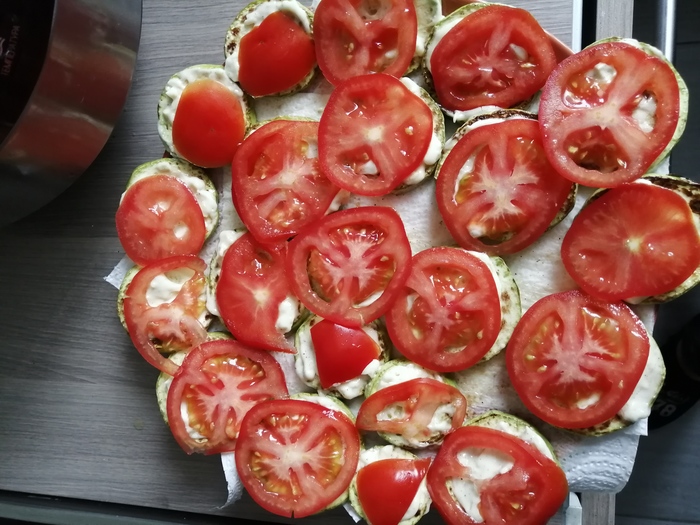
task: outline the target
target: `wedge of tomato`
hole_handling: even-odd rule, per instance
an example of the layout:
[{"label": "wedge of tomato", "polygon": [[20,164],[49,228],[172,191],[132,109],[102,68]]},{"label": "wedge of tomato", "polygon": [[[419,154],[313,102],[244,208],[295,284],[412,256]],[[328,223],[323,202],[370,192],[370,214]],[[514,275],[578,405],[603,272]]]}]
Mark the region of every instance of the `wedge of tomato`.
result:
[{"label": "wedge of tomato", "polygon": [[679,121],[680,105],[679,87],[674,72],[664,60],[628,43],[622,42],[608,42],[591,46],[561,62],[543,87],[539,115],[545,150],[552,164],[561,175],[581,184],[597,187],[613,187],[640,177],[664,150],[673,137]]},{"label": "wedge of tomato", "polygon": [[501,323],[501,308],[499,295],[493,275],[486,264],[474,255],[459,248],[437,247],[420,252],[414,256],[410,275],[386,315],[387,329],[394,345],[407,358],[429,369],[444,372],[463,370],[475,364],[491,349],[499,334]]},{"label": "wedge of tomato", "polygon": [[323,510],[339,497],[348,487],[355,473],[359,457],[360,441],[358,432],[348,417],[338,411],[328,409],[309,401],[285,399],[261,402],[251,409],[243,419],[235,452],[237,470],[243,485],[254,500],[265,509],[281,516],[301,518]]},{"label": "wedge of tomato", "polygon": [[437,204],[446,226],[462,248],[499,255],[510,254],[521,250],[530,245],[544,233],[567,201],[573,185],[570,181],[559,175],[550,164],[544,152],[538,121],[526,118],[513,118],[467,131],[449,152],[439,170],[436,189]]},{"label": "wedge of tomato", "polygon": [[[556,65],[556,57],[548,36],[531,14],[527,10],[501,5],[487,5],[465,16],[439,40],[432,53],[427,55],[429,62],[429,69],[439,102],[445,108],[452,111],[464,111],[487,105],[492,105],[507,108],[529,98],[541,88]],[[451,17],[460,16],[460,11],[456,11]]]},{"label": "wedge of tomato", "polygon": [[264,243],[286,240],[317,220],[327,212],[339,190],[321,171],[318,159],[318,123],[309,121],[275,120],[263,125],[248,136],[236,153],[232,166],[232,187],[233,201],[237,212],[255,238]]},{"label": "wedge of tomato", "polygon": [[187,354],[172,382],[168,394],[167,407],[168,423],[177,442],[189,454],[196,452],[208,454],[234,451],[243,416],[253,407],[264,400],[288,397],[288,393],[283,372],[278,362],[267,352],[247,347],[233,340],[214,340],[204,342]]},{"label": "wedge of tomato", "polygon": [[[204,273],[207,264],[201,259],[194,256],[181,256],[166,259],[147,265],[137,273],[127,288],[123,304],[125,321],[128,332],[136,348],[149,364],[170,375],[174,375],[179,367],[164,355],[177,351],[188,350],[207,340],[207,332],[200,320],[206,311],[204,293],[206,281]],[[169,289],[176,286],[180,288],[170,301],[159,299],[155,305],[151,297],[153,288],[166,285]]]},{"label": "wedge of tomato", "polygon": [[506,359],[508,374],[518,395],[530,411],[543,420],[558,427],[576,429],[591,427],[605,422],[614,417],[629,399],[643,373],[649,354],[649,336],[643,324],[627,305],[597,300],[580,291],[568,291],[547,296],[535,303],[522,317],[507,346]]},{"label": "wedge of tomato", "polygon": [[241,237],[226,251],[222,263],[219,281],[216,285],[216,300],[222,320],[235,338],[248,345],[258,348],[294,353],[294,346],[276,326],[280,311],[280,305],[288,298],[293,296],[285,272],[286,244],[281,244],[264,246],[255,241],[251,234],[247,233]]},{"label": "wedge of tomato", "polygon": [[127,255],[137,264],[142,266],[169,257],[183,255],[195,255],[201,250],[206,236],[204,217],[201,209],[195,197],[185,184],[176,178],[166,175],[154,175],[142,179],[129,186],[123,197],[116,214],[116,225],[118,237]]},{"label": "wedge of tomato", "polygon": [[372,73],[385,73],[399,78],[405,74],[415,54],[417,33],[417,19],[414,3],[409,0],[323,0],[316,9],[314,19],[314,37],[319,66],[324,75],[332,84],[337,85],[343,80],[356,76]]},{"label": "wedge of tomato", "polygon": [[580,287],[593,296],[610,301],[614,301],[658,295],[671,291],[685,281],[700,266],[700,239],[693,214],[686,200],[672,190],[641,182],[621,186],[607,191],[582,209],[565,235],[561,249],[562,260],[567,271]]},{"label": "wedge of tomato", "polygon": [[[563,503],[568,494],[567,480],[561,468],[531,445],[507,433],[492,429],[475,426],[465,426],[456,430],[445,439],[427,474],[427,484],[433,503],[447,523],[498,525],[542,525],[552,517]],[[458,499],[460,494],[470,494],[477,493],[479,500],[474,509],[471,499],[463,505]]]},{"label": "wedge of tomato", "polygon": [[390,306],[410,273],[411,249],[400,217],[393,209],[386,207],[362,207],[337,212],[320,219],[317,223],[304,230],[290,242],[287,260],[287,273],[292,291],[308,309],[318,315],[335,323],[352,328],[358,328],[382,316]]},{"label": "wedge of tomato", "polygon": [[399,80],[387,74],[374,74],[350,78],[338,85],[331,95],[320,121],[319,130],[319,158],[322,169],[328,178],[339,187],[360,195],[374,196],[386,194],[396,188],[420,166],[428,150],[433,133],[433,115],[427,104],[418,96],[413,93]]}]

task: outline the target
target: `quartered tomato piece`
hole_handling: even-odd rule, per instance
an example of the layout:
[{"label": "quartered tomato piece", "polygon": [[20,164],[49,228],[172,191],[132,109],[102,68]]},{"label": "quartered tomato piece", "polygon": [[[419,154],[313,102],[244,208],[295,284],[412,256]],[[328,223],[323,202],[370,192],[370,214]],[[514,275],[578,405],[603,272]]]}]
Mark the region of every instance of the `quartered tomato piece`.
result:
[{"label": "quartered tomato piece", "polygon": [[507,433],[492,429],[475,426],[466,426],[458,429],[446,438],[427,474],[428,490],[435,506],[447,523],[498,525],[542,525],[556,513],[568,494],[568,484],[561,468],[531,445]]},{"label": "quartered tomato piece", "polygon": [[415,54],[417,31],[417,19],[413,0],[323,0],[317,7],[314,18],[314,36],[319,66],[326,79],[335,85],[348,78],[371,73],[384,73],[397,77],[404,76]]},{"label": "quartered tomato piece", "polygon": [[428,150],[433,130],[433,116],[429,107],[421,98],[410,91],[400,80],[385,74],[377,74],[354,77],[339,84],[331,95],[320,121],[319,130],[319,157],[322,169],[329,179],[338,186],[356,194],[373,196],[386,194],[396,188],[420,166]]},{"label": "quartered tomato piece", "polygon": [[411,250],[401,219],[393,209],[386,207],[361,207],[337,212],[323,218],[303,231],[290,241],[287,262],[287,275],[294,293],[308,309],[323,318],[344,326],[359,328],[383,315],[399,292],[410,272]]},{"label": "quartered tomato piece", "polygon": [[358,499],[370,525],[398,525],[411,504],[426,473],[430,464],[430,458],[418,459],[406,459],[392,458],[375,461],[366,465],[358,471],[356,480]]},{"label": "quartered tomato piece", "polygon": [[444,372],[463,370],[475,364],[491,349],[499,334],[501,323],[501,309],[499,295],[494,278],[486,263],[462,249],[447,247],[436,247],[418,253],[413,259],[411,273],[386,315],[387,327],[392,342],[405,357],[429,369]]},{"label": "quartered tomato piece", "polygon": [[235,338],[248,345],[258,348],[294,353],[294,347],[285,337],[285,333],[277,329],[277,324],[280,313],[280,306],[286,300],[296,301],[291,291],[285,272],[286,244],[262,246],[248,233],[239,238],[225,253],[222,263],[219,281],[216,286],[216,300],[222,320]]},{"label": "quartered tomato piece", "polygon": [[564,176],[575,182],[594,187],[613,187],[640,177],[664,150],[671,140],[678,124],[680,108],[679,86],[673,71],[662,59],[624,42],[607,42],[589,47],[562,62],[554,71],[543,89],[539,113],[545,149],[552,165]]},{"label": "quartered tomato piece", "polygon": [[243,36],[240,42],[239,61],[239,81],[243,89],[252,96],[259,97],[284,92],[294,87],[312,72],[316,64],[316,60],[313,40],[295,20],[292,16],[282,11],[277,11],[267,15],[261,24]]},{"label": "quartered tomato piece", "polygon": [[649,355],[649,337],[643,324],[626,304],[599,301],[577,290],[550,295],[536,302],[522,317],[507,346],[506,359],[508,374],[523,403],[538,417],[555,426],[573,429],[586,428],[603,423],[614,417],[626,403],[640,379]]},{"label": "quartered tomato piece", "polygon": [[204,78],[188,84],[183,90],[178,103],[172,127],[172,138],[175,148],[180,156],[195,165],[207,168],[220,167],[230,163],[238,146],[244,138],[246,125],[244,111],[238,98],[226,87],[215,80]]},{"label": "quartered tomato piece", "polygon": [[530,119],[512,118],[507,120],[476,128],[466,133],[449,152],[441,166],[437,179],[436,194],[438,207],[447,227],[452,235],[463,248],[500,255],[514,253],[528,246],[545,232],[566,201],[572,189],[572,183],[558,174],[549,163],[543,149],[538,122]]},{"label": "quartered tomato piece", "polygon": [[[358,429],[396,434],[411,442],[428,442],[433,438],[435,431],[430,429],[429,425],[438,410],[445,405],[451,405],[452,411],[450,431],[460,427],[464,422],[467,406],[466,399],[457,388],[432,378],[416,378],[380,389],[368,397],[362,404],[357,416],[356,425]],[[388,410],[402,414],[395,418],[389,418],[383,413]],[[445,436],[448,432],[441,432],[441,436]]]},{"label": "quartered tomato piece", "polygon": [[[206,280],[204,274],[207,265],[202,259],[192,256],[182,256],[165,259],[151,264],[139,270],[127,288],[124,300],[124,314],[127,330],[136,348],[149,364],[170,375],[174,375],[179,367],[163,355],[177,351],[186,350],[198,345],[207,339],[207,333],[200,320],[206,311],[204,293]],[[163,289],[170,293],[171,297],[163,296]]]},{"label": "quartered tomato piece", "polygon": [[243,419],[235,452],[236,467],[243,485],[254,500],[265,509],[281,516],[301,518],[322,510],[338,498],[348,487],[355,473],[358,462],[360,443],[358,432],[348,417],[338,411],[328,409],[308,401],[286,399],[261,402],[250,410]]},{"label": "quartered tomato piece", "polygon": [[312,326],[310,330],[321,388],[327,389],[336,384],[341,383],[360,376],[369,363],[379,358],[381,354],[381,347],[370,335],[360,328],[350,328],[339,325],[327,320],[322,320]]},{"label": "quartered tomato piece", "polygon": [[487,105],[492,105],[507,108],[529,98],[541,88],[556,65],[556,57],[548,36],[531,14],[522,9],[500,5],[490,5],[479,9],[465,17],[442,38],[427,57],[438,101],[445,109],[464,111]]},{"label": "quartered tomato piece", "polygon": [[201,250],[206,234],[204,218],[202,211],[194,196],[184,183],[173,177],[166,175],[154,175],[142,179],[129,186],[123,197],[116,214],[116,226],[119,239],[127,255],[137,264],[142,266],[169,257],[181,255],[195,255]]},{"label": "quartered tomato piece", "polygon": [[189,454],[196,452],[209,454],[233,451],[243,416],[254,406],[264,400],[287,397],[288,393],[283,372],[278,362],[267,352],[246,347],[234,340],[215,340],[202,343],[187,355],[170,386],[167,403],[168,423],[178,444]]},{"label": "quartered tomato piece", "polygon": [[320,169],[318,158],[318,122],[275,120],[262,126],[247,137],[236,153],[232,167],[232,190],[234,204],[239,215],[256,239],[262,242],[279,241],[285,240],[324,215],[331,205],[340,188],[329,181]]}]

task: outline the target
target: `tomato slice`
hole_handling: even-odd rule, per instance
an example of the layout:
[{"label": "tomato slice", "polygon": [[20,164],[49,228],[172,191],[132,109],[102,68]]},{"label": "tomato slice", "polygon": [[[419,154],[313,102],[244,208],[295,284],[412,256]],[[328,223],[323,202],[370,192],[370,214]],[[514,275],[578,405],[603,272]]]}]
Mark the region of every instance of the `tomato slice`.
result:
[{"label": "tomato slice", "polygon": [[[424,443],[434,441],[435,433],[429,426],[437,410],[446,405],[452,405],[451,429],[446,432],[440,431],[440,437],[461,426],[464,422],[468,402],[457,388],[432,378],[416,378],[380,389],[368,397],[361,405],[356,420],[356,427],[361,430],[384,432],[401,436],[408,441]],[[382,413],[387,410],[400,413],[402,416],[388,418]]]},{"label": "tomato slice", "polygon": [[358,498],[369,523],[373,525],[398,525],[411,504],[426,473],[430,464],[430,458],[418,459],[403,459],[394,458],[380,460],[367,464],[358,471],[356,481]]},{"label": "tomato slice", "polygon": [[530,245],[545,232],[567,200],[572,188],[572,183],[558,174],[549,163],[543,149],[539,126],[536,120],[513,118],[477,128],[466,133],[450,151],[440,168],[437,180],[436,193],[438,207],[447,227],[462,248],[500,255],[514,253]]},{"label": "tomato slice", "polygon": [[320,68],[324,75],[332,84],[337,85],[342,81],[349,78],[370,73],[384,73],[397,77],[403,76],[407,71],[415,54],[417,34],[417,19],[414,4],[411,0],[323,0],[316,9],[314,19],[314,33],[316,52]]},{"label": "tomato slice", "polygon": [[611,301],[658,295],[671,291],[688,278],[700,264],[700,238],[692,212],[686,200],[672,190],[645,183],[633,183],[609,190],[582,209],[573,222],[562,243],[561,256],[566,270],[583,290],[598,298]]},{"label": "tomato slice", "polygon": [[508,344],[506,352],[507,370],[514,387],[524,404],[538,417],[555,426],[572,429],[588,428],[603,423],[614,417],[627,402],[638,382],[646,365],[649,352],[649,337],[643,324],[626,304],[600,301],[579,291],[568,291],[547,296],[537,302],[523,315]]},{"label": "tomato slice", "polygon": [[559,64],[543,88],[539,114],[545,150],[553,166],[564,176],[575,182],[594,187],[613,187],[640,177],[664,150],[671,140],[678,124],[680,104],[678,83],[672,69],[661,59],[625,42],[608,42],[587,48]]},{"label": "tomato slice", "polygon": [[362,207],[336,212],[321,219],[291,240],[287,260],[287,274],[292,291],[309,310],[323,318],[346,327],[358,328],[376,319],[385,313],[400,290],[410,272],[411,250],[401,219],[393,209],[386,207]]},{"label": "tomato slice", "polygon": [[339,190],[321,171],[318,159],[318,123],[307,121],[274,120],[262,126],[246,138],[236,153],[232,167],[232,185],[233,201],[239,215],[255,238],[262,242],[282,241],[294,236],[304,227],[316,221],[326,213]]},{"label": "tomato slice", "polygon": [[[446,438],[427,474],[428,489],[435,506],[447,523],[473,524],[477,523],[507,525],[542,525],[555,514],[568,495],[568,485],[562,469],[531,445],[507,433],[492,429],[475,426],[466,426],[458,429]],[[474,492],[479,496],[476,505],[471,504]]]},{"label": "tomato slice", "polygon": [[350,420],[343,414],[308,401],[286,399],[261,402],[251,409],[243,419],[235,452],[236,467],[243,485],[254,500],[265,509],[281,516],[301,518],[322,510],[338,498],[348,487],[355,473],[358,462],[360,443],[358,432]]},{"label": "tomato slice", "polygon": [[356,76],[339,84],[331,95],[320,121],[319,130],[319,158],[322,169],[328,178],[339,187],[360,195],[374,196],[386,194],[396,188],[420,166],[428,150],[433,130],[433,115],[427,104],[419,97],[411,92],[400,80],[385,74]]},{"label": "tomato slice", "polygon": [[[149,364],[170,375],[175,375],[179,367],[163,355],[177,351],[186,350],[198,345],[207,339],[207,332],[199,320],[206,310],[204,297],[206,264],[202,259],[192,256],[180,256],[166,259],[147,265],[136,274],[126,290],[123,306],[125,320],[128,332],[136,348]],[[179,289],[169,301],[158,300],[157,304],[153,304],[151,289],[159,286],[171,289],[176,285]]]},{"label": "tomato slice", "polygon": [[387,329],[392,342],[404,356],[426,368],[442,372],[463,370],[475,364],[491,349],[499,334],[501,323],[501,309],[499,295],[493,275],[486,264],[475,256],[459,248],[437,247],[420,252],[414,256],[410,275],[386,315]]},{"label": "tomato slice", "polygon": [[[278,362],[267,352],[246,347],[233,340],[211,340],[203,343],[188,353],[174,378],[168,391],[167,410],[169,425],[178,444],[189,454],[196,452],[209,454],[233,451],[243,416],[254,406],[264,400],[287,397],[288,393],[283,372]],[[182,418],[187,414],[187,422]]]},{"label": "tomato slice", "polygon": [[234,337],[244,343],[253,347],[290,353],[295,353],[293,344],[285,338],[285,334],[277,329],[277,321],[280,314],[280,306],[284,301],[293,296],[285,272],[285,244],[263,246],[256,242],[249,232],[241,237],[226,251],[222,263],[220,277],[216,287],[216,300],[222,320]]},{"label": "tomato slice", "polygon": [[179,99],[172,127],[172,140],[178,154],[195,165],[208,168],[220,167],[230,164],[237,147],[243,139],[246,127],[244,111],[239,100],[227,87],[216,81],[208,78],[194,81],[185,87]]},{"label": "tomato slice", "polygon": [[202,248],[206,234],[204,218],[202,211],[194,196],[184,183],[173,177],[166,175],[152,175],[136,182],[129,187],[123,197],[116,214],[116,225],[118,237],[128,257],[141,266],[173,256],[197,254]]},{"label": "tomato slice", "polygon": [[532,15],[523,9],[499,5],[490,5],[481,8],[465,17],[459,22],[438,42],[429,58],[430,71],[438,100],[443,107],[449,110],[467,111],[481,106],[492,105],[507,108],[529,98],[541,88],[556,65],[556,57],[548,36]]},{"label": "tomato slice", "polygon": [[361,375],[368,364],[377,359],[381,354],[381,348],[377,342],[361,328],[350,328],[339,325],[327,320],[322,320],[312,326],[310,330],[319,378],[322,388],[327,389],[336,384],[350,380]]},{"label": "tomato slice", "polygon": [[312,72],[316,64],[316,59],[313,40],[292,16],[282,11],[277,11],[270,14],[256,27],[241,38],[239,54],[239,81],[243,89],[252,96],[258,97],[285,92],[293,88]]}]

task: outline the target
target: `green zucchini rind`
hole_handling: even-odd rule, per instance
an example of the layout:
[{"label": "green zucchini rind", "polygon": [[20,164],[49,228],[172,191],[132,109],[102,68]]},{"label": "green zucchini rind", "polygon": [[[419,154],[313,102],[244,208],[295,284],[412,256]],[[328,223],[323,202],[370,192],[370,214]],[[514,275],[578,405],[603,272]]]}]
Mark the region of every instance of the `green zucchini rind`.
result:
[{"label": "green zucchini rind", "polygon": [[427,48],[427,44],[435,24],[439,22],[443,17],[442,10],[442,4],[440,0],[414,0],[418,28],[417,35],[416,50],[412,61],[406,74],[408,74],[420,67]]}]

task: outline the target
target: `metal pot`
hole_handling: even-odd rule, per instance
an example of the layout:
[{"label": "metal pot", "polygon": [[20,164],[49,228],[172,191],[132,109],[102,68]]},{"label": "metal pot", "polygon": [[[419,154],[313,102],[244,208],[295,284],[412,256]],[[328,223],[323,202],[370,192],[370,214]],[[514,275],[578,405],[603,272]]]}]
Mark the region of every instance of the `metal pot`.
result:
[{"label": "metal pot", "polygon": [[0,5],[0,226],[19,219],[47,203],[69,186],[93,161],[108,139],[124,105],[131,82],[140,38],[142,0],[1,0]]}]

